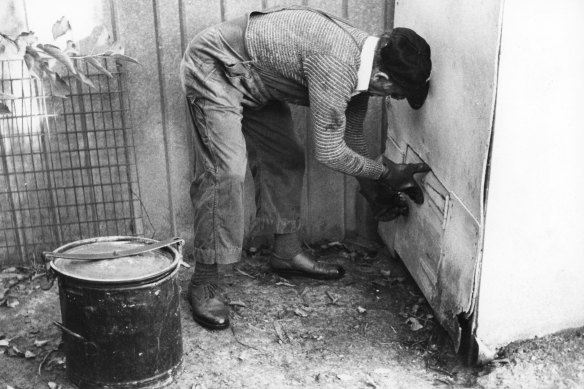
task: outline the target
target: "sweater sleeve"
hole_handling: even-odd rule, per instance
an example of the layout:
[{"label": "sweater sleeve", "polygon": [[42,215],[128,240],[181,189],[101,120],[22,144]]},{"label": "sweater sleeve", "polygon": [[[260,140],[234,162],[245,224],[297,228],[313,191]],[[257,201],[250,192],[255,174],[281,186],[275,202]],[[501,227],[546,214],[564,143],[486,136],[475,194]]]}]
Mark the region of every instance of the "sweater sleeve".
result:
[{"label": "sweater sleeve", "polygon": [[[357,112],[352,112],[356,107],[349,107],[352,93],[357,83],[357,75],[355,70],[347,64],[332,56],[316,54],[307,58],[304,62],[304,75],[307,82],[310,105],[314,123],[313,138],[316,159],[328,167],[346,174],[375,179],[379,178],[383,171],[383,165],[361,154],[367,152],[365,144],[362,133],[362,117],[360,128],[361,135],[355,136],[355,132],[359,126],[355,126],[354,121],[359,121]],[[346,114],[349,114],[352,133],[348,134],[354,148],[350,149],[345,141],[345,132],[347,124]]]},{"label": "sweater sleeve", "polygon": [[345,116],[346,120],[344,139],[347,145],[355,152],[365,157],[371,158],[363,130],[363,124],[368,108],[369,96],[365,93],[361,93],[351,98],[348,104]]}]

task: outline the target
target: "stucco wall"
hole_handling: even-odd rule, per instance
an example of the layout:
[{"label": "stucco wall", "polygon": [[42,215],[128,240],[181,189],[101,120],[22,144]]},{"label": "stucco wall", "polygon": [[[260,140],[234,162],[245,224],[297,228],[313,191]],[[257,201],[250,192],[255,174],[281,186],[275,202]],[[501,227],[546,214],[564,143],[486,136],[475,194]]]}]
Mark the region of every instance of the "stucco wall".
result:
[{"label": "stucco wall", "polygon": [[478,311],[477,336],[490,346],[499,346],[510,341],[584,325],[584,204],[582,200],[584,189],[584,175],[581,170],[584,165],[584,120],[582,114],[584,103],[584,26],[582,19],[584,4],[577,0],[566,0],[554,2],[539,0],[528,2],[507,1],[504,8],[501,51],[490,180],[486,211],[486,226]]}]

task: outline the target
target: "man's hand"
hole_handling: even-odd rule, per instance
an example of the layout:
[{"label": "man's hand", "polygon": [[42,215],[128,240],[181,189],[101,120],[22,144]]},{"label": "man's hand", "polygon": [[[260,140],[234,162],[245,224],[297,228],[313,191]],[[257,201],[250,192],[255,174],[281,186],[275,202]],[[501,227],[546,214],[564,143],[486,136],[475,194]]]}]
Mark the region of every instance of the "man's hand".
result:
[{"label": "man's hand", "polygon": [[374,217],[376,220],[385,222],[390,221],[402,215],[407,216],[409,209],[408,205],[406,201],[399,192],[394,191],[383,186],[378,181],[362,178],[357,178],[360,185],[360,192],[368,202]]},{"label": "man's hand", "polygon": [[381,176],[378,181],[382,186],[393,191],[402,192],[409,196],[415,203],[420,204],[424,203],[424,198],[422,189],[414,179],[413,175],[417,173],[428,173],[431,169],[426,163],[406,164],[397,164],[384,156],[382,161],[385,167],[385,171]]}]

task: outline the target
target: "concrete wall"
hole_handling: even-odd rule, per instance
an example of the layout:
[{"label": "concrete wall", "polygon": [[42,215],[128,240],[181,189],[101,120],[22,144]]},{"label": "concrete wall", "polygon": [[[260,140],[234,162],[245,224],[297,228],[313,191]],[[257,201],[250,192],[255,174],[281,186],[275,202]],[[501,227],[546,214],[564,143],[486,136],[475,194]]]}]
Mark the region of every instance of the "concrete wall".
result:
[{"label": "concrete wall", "polygon": [[477,335],[486,345],[499,346],[511,341],[584,325],[584,254],[582,247],[584,236],[584,175],[581,170],[584,165],[584,119],[582,115],[584,79],[584,4],[577,0],[564,0],[556,2],[539,0],[527,2],[506,1],[504,8],[500,64],[490,181],[487,201],[486,226],[478,311]]}]

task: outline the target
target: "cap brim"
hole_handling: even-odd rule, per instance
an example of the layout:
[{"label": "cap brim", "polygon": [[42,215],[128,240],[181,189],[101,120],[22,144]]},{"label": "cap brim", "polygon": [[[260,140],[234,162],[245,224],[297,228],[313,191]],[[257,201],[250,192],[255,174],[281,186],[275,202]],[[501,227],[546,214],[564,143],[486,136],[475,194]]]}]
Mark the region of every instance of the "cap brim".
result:
[{"label": "cap brim", "polygon": [[416,110],[422,107],[427,97],[430,83],[428,81],[425,86],[419,91],[416,92],[416,94],[413,94],[407,97],[407,100],[412,109]]}]

